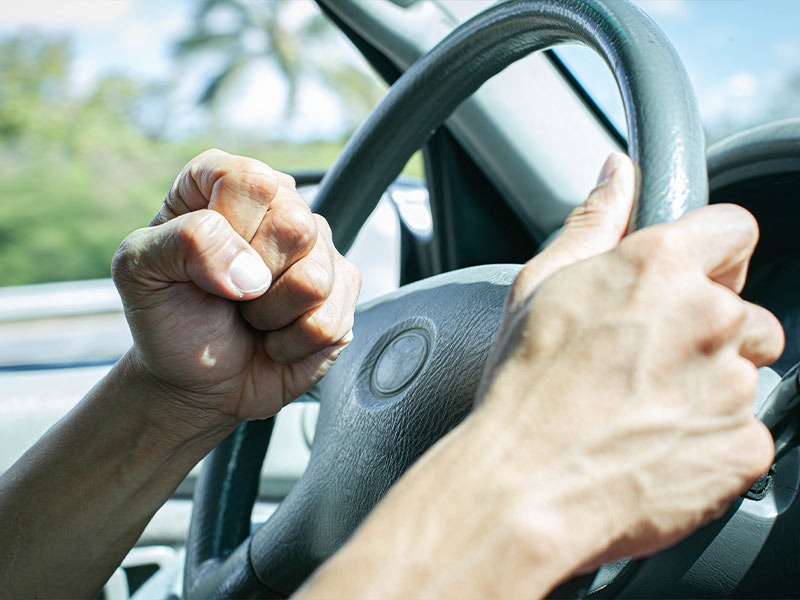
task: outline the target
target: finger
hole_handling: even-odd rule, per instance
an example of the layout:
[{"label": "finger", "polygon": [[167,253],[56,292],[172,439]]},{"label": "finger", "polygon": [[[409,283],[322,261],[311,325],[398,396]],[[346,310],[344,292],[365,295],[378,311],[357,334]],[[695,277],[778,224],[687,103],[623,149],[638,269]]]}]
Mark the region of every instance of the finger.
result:
[{"label": "finger", "polygon": [[[682,326],[687,326],[697,350],[709,356],[717,353],[724,349],[735,352],[756,367],[765,366],[775,361],[783,351],[784,343],[784,334],[780,323],[774,315],[764,308],[743,300],[734,292],[723,285],[710,282],[703,275],[695,274],[684,277],[684,281],[696,276],[700,281],[686,289],[692,290],[680,313],[689,321],[683,321]],[[676,296],[681,292],[674,290]]]},{"label": "finger", "polygon": [[223,215],[240,235],[248,241],[252,239],[280,186],[281,177],[267,165],[255,159],[229,154],[219,150],[208,150],[191,160],[182,170],[173,184],[165,200],[162,210],[153,222],[159,224],[179,215],[206,208],[214,210]]},{"label": "finger", "polygon": [[317,244],[318,226],[327,228],[327,224],[323,219],[312,214],[307,204],[293,187],[281,184],[251,243],[270,269],[276,280],[292,265],[309,254]]},{"label": "finger", "polygon": [[280,185],[292,189],[296,189],[296,182],[294,178],[290,175],[286,173],[279,171],[275,171],[278,181]]},{"label": "finger", "polygon": [[320,306],[305,313],[285,328],[267,333],[264,337],[265,349],[271,358],[280,363],[296,363],[324,349],[346,340],[353,325],[355,307],[360,287],[360,274],[353,264],[343,257],[336,257],[334,264],[334,285],[328,299]]},{"label": "finger", "polygon": [[243,304],[241,308],[243,316],[252,326],[265,331],[273,331],[287,326],[301,315],[323,304],[332,293],[334,278],[334,263],[339,254],[335,249],[326,223],[322,217],[318,217],[318,231],[317,242],[313,250],[306,256],[289,267],[279,278],[274,281],[267,293],[252,301]]},{"label": "finger", "polygon": [[744,358],[753,363],[756,367],[767,366],[776,361],[783,352],[785,341],[784,331],[778,319],[769,311],[755,304],[747,303],[746,319],[743,325],[739,353]]},{"label": "finger", "polygon": [[753,485],[757,479],[769,470],[775,459],[775,444],[771,433],[764,423],[754,417],[751,441],[742,447],[747,448],[747,455],[750,461],[751,466],[750,471],[750,477],[746,480],[745,485],[741,491],[742,494]]},{"label": "finger", "polygon": [[311,388],[324,376],[341,353],[353,339],[352,332],[348,332],[342,339],[305,359],[299,362],[287,365],[284,378],[286,388],[284,401],[284,405],[299,397]]},{"label": "finger", "polygon": [[271,275],[268,268],[248,243],[237,233],[223,216],[212,210],[200,210],[179,216],[163,224],[138,230],[126,238],[120,246],[112,262],[112,277],[123,296],[139,293],[146,294],[176,282],[192,282],[205,291],[228,299],[250,299],[262,294],[271,284]]},{"label": "finger", "polygon": [[556,239],[540,253],[528,262],[520,273],[509,295],[507,309],[516,310],[522,302],[529,297],[542,281],[566,266],[592,257],[614,248],[625,234],[635,194],[635,166],[625,154],[612,153],[605,162],[596,186],[585,202],[574,209],[567,219],[564,227]]},{"label": "finger", "polygon": [[686,255],[699,257],[701,268],[710,279],[738,293],[742,290],[746,278],[749,262],[758,240],[758,224],[754,217],[745,209],[733,204],[716,204],[692,211],[673,224],[663,227],[675,227],[679,234],[674,241],[677,250],[684,251]]}]

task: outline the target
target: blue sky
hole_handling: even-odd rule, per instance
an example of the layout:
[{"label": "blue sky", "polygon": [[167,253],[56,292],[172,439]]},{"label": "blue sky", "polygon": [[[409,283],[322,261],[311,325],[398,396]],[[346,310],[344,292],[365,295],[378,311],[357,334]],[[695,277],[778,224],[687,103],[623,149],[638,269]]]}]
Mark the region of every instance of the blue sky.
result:
[{"label": "blue sky", "polygon": [[[764,119],[763,109],[775,96],[792,73],[800,73],[800,0],[641,0],[638,4],[654,18],[672,42],[683,61],[692,80],[703,117],[707,124],[716,124],[720,127],[728,120],[728,128],[747,126]],[[568,61],[585,84],[600,100],[604,108],[615,116],[615,121],[621,122],[621,107],[612,80],[603,65],[586,49],[570,49],[565,54]],[[796,97],[796,116],[800,117],[800,97]]]},{"label": "blue sky", "polygon": [[123,0],[35,0],[15,3],[4,6],[3,18],[0,22],[0,32],[6,34],[28,29],[34,29],[54,34],[66,34],[71,38],[75,54],[76,71],[75,78],[78,85],[89,83],[98,76],[109,72],[120,71],[139,77],[166,76],[169,72],[169,47],[172,39],[186,31],[190,22],[191,6],[188,1],[160,2],[156,0],[139,0],[135,3]]},{"label": "blue sky", "polygon": [[[731,114],[745,116],[756,109],[765,98],[776,91],[785,76],[792,72],[800,72],[800,2],[796,0],[696,0],[686,3],[685,14],[672,16],[653,14],[682,57],[691,76],[703,110],[710,119],[723,110]],[[800,116],[800,97],[798,99],[797,116]],[[650,4],[657,4],[664,0],[655,0]]]},{"label": "blue sky", "polygon": [[[639,0],[639,4],[658,22],[676,47],[692,78],[706,123],[728,121],[745,124],[758,118],[766,103],[775,95],[791,72],[800,72],[800,0]],[[4,10],[0,35],[31,27],[72,37],[76,65],[73,74],[76,93],[89,89],[97,78],[109,72],[122,72],[145,81],[168,78],[180,82],[173,102],[184,109],[176,112],[188,128],[200,117],[191,107],[201,79],[172,62],[170,51],[173,41],[187,31],[194,5],[188,0],[36,0],[9,4]],[[253,85],[243,90],[226,115],[236,124],[279,121],[283,109],[281,92],[283,84],[277,74],[266,69],[253,75]],[[310,82],[303,91],[294,134],[299,137],[337,136],[340,117],[324,90]],[[619,117],[619,104],[610,76],[598,60],[583,51],[569,49],[564,55],[605,109]],[[315,8],[310,0],[292,0],[298,21]],[[350,60],[360,60],[344,41],[332,50]],[[800,97],[796,114],[800,117]],[[203,69],[197,63],[191,69]]]}]

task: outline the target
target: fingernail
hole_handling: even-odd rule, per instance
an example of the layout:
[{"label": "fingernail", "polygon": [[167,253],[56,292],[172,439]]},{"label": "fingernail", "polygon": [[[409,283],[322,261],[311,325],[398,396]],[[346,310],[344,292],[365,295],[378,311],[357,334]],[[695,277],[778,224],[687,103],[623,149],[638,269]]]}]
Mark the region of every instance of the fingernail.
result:
[{"label": "fingernail", "polygon": [[265,290],[271,285],[272,277],[270,270],[260,257],[246,251],[242,251],[235,257],[230,266],[229,271],[229,276],[232,283],[241,294],[247,294],[260,292]]},{"label": "fingernail", "polygon": [[616,171],[620,163],[620,157],[619,153],[614,152],[609,155],[604,164],[599,175],[596,186],[598,187],[608,183]]}]

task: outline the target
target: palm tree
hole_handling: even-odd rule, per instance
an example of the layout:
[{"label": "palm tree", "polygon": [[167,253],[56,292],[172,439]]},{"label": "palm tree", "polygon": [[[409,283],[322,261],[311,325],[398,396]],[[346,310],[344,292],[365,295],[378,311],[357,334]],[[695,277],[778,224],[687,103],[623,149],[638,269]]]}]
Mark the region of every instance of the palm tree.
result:
[{"label": "palm tree", "polygon": [[223,56],[223,65],[208,81],[198,99],[199,104],[211,107],[224,101],[225,91],[234,87],[248,67],[260,62],[270,63],[285,78],[287,89],[284,106],[287,118],[293,116],[298,92],[303,80],[314,78],[322,82],[335,93],[343,107],[349,128],[353,129],[384,92],[375,78],[348,62],[326,53],[326,60],[322,61],[309,52],[310,42],[333,43],[336,31],[317,10],[302,19],[296,19],[298,6],[303,6],[296,0],[266,0],[257,2],[245,0],[200,0],[195,14],[193,28],[189,35],[177,43],[175,52],[179,59],[211,52]]}]

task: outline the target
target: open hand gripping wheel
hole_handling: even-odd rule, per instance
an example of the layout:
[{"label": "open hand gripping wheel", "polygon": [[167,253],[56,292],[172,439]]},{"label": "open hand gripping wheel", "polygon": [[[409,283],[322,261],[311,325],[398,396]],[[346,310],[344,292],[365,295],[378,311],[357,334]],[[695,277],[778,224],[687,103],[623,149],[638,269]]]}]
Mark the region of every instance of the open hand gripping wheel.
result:
[{"label": "open hand gripping wheel", "polygon": [[[209,456],[198,487],[188,543],[184,586],[186,598],[234,598],[290,595],[316,567],[338,549],[398,477],[435,441],[454,427],[471,409],[483,365],[499,323],[504,297],[520,266],[498,265],[463,269],[417,282],[357,309],[353,341],[318,387],[321,406],[308,469],[269,520],[250,536],[249,520],[271,424],[254,422],[242,426]],[[633,229],[672,220],[708,202],[704,136],[691,86],[678,56],[664,35],[643,12],[625,0],[514,0],[490,8],[457,28],[397,81],[346,147],[318,189],[318,209],[330,222],[336,247],[345,253],[384,192],[410,157],[458,105],[490,77],[531,52],[568,42],[582,43],[599,53],[611,68],[620,90],[628,122],[629,153],[639,169],[638,197],[631,223]]]}]

